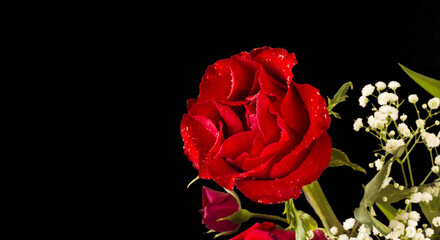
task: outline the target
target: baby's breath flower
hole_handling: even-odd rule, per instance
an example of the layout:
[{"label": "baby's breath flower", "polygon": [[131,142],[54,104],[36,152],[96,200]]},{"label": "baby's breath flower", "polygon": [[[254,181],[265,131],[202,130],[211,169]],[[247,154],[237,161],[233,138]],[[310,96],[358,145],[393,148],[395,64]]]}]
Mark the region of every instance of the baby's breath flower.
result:
[{"label": "baby's breath flower", "polygon": [[388,87],[393,90],[395,90],[401,86],[399,82],[395,81],[391,81],[390,83],[389,81]]},{"label": "baby's breath flower", "polygon": [[336,235],[338,232],[338,228],[334,226],[331,228],[330,229],[330,233],[334,235]]},{"label": "baby's breath flower", "polygon": [[440,99],[436,97],[433,98],[428,101],[428,106],[432,109],[438,109],[438,108],[440,105]]},{"label": "baby's breath flower", "polygon": [[428,148],[434,148],[439,146],[440,144],[440,140],[435,134],[426,132],[422,134],[422,139],[424,139]]},{"label": "baby's breath flower", "polygon": [[411,94],[410,96],[409,94],[408,100],[409,102],[415,104],[419,99],[417,95],[415,94]]},{"label": "baby's breath flower", "polygon": [[407,227],[406,230],[406,236],[410,238],[414,237],[415,236],[417,232],[416,233],[416,228],[414,227]]},{"label": "baby's breath flower", "polygon": [[378,81],[375,85],[377,90],[379,91],[384,90],[387,86],[384,82],[380,81]]},{"label": "baby's breath flower", "polygon": [[347,234],[343,234],[339,236],[338,239],[339,240],[349,240],[349,236]]},{"label": "baby's breath flower", "polygon": [[353,127],[355,131],[359,131],[361,127],[362,127],[364,126],[362,122],[362,118],[357,118],[354,123]]},{"label": "baby's breath flower", "polygon": [[398,130],[402,136],[403,135],[405,137],[409,137],[411,136],[411,132],[407,125],[404,123],[399,123],[398,126]]},{"label": "baby's breath flower", "polygon": [[389,185],[392,179],[392,177],[387,177],[382,184],[381,187],[383,189]]},{"label": "baby's breath flower", "polygon": [[432,172],[435,173],[439,173],[440,169],[440,167],[438,166],[433,166],[431,169]]},{"label": "baby's breath flower", "polygon": [[434,217],[432,220],[432,224],[436,227],[440,227],[440,216],[436,216],[438,217]]},{"label": "baby's breath flower", "polygon": [[417,232],[413,238],[413,240],[425,240],[425,238],[423,234],[419,232],[418,233]]},{"label": "baby's breath flower", "polygon": [[385,149],[388,153],[393,154],[394,154],[398,147],[403,146],[405,144],[403,140],[401,139],[397,140],[393,139],[389,139],[386,144]]},{"label": "baby's breath flower", "polygon": [[380,94],[379,93],[378,99],[378,103],[381,105],[385,105],[389,102],[393,102],[393,103],[398,101],[398,99],[399,99],[397,95],[393,93],[384,92]]},{"label": "baby's breath flower", "polygon": [[355,218],[348,218],[350,219],[346,219],[343,223],[343,227],[345,230],[349,230],[349,229],[353,228],[354,225],[356,221]]},{"label": "baby's breath flower", "polygon": [[421,129],[424,129],[425,125],[425,121],[422,119],[417,119],[416,122],[417,127]]},{"label": "baby's breath flower", "polygon": [[[384,127],[386,123],[385,119],[378,115],[384,115],[378,112],[377,111],[374,115],[376,116],[369,116],[367,120],[369,126],[374,129],[380,129],[384,128]],[[366,130],[368,130],[367,128]]]},{"label": "baby's breath flower", "polygon": [[436,165],[440,165],[440,155],[436,156],[434,161]]},{"label": "baby's breath flower", "polygon": [[423,192],[421,195],[421,201],[427,202],[428,204],[428,202],[432,201],[433,197],[431,194],[427,192]]},{"label": "baby's breath flower", "polygon": [[430,236],[434,235],[434,230],[431,228],[426,228],[425,231],[425,235],[428,237],[432,237]]},{"label": "baby's breath flower", "polygon": [[374,92],[375,88],[372,84],[367,84],[369,85],[364,86],[362,90],[361,89],[362,95],[362,96],[366,96],[366,97],[370,95]]},{"label": "baby's breath flower", "polygon": [[381,159],[377,159],[374,163],[375,166],[377,171],[380,171],[382,168],[384,164],[384,163]]},{"label": "baby's breath flower", "polygon": [[420,215],[417,211],[413,211],[409,212],[408,218],[411,220],[416,221],[416,222],[420,221],[421,216]]},{"label": "baby's breath flower", "polygon": [[422,197],[422,193],[418,192],[411,194],[410,201],[413,203],[418,203],[420,202]]},{"label": "baby's breath flower", "polygon": [[387,105],[383,106],[382,105],[379,109],[379,112],[385,114],[385,118],[386,116],[390,116],[393,120],[397,120],[398,116],[398,109],[397,109],[394,107]]},{"label": "baby's breath flower", "polygon": [[424,109],[427,109],[427,104],[422,104],[422,108]]},{"label": "baby's breath flower", "polygon": [[367,104],[369,101],[367,97],[365,96],[361,96],[358,101],[359,101],[359,105],[364,108],[365,108]]}]

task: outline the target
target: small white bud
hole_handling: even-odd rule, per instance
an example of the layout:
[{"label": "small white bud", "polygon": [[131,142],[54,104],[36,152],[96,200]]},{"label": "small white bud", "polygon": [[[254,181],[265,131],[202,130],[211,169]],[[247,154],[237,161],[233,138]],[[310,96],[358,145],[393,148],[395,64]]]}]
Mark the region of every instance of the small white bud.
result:
[{"label": "small white bud", "polygon": [[404,190],[404,186],[399,186],[399,190],[402,191]]},{"label": "small white bud", "polygon": [[436,165],[440,165],[440,155],[436,156],[434,161]]},{"label": "small white bud", "polygon": [[435,173],[439,173],[440,169],[440,167],[438,166],[433,166],[431,169],[432,172]]},{"label": "small white bud", "polygon": [[424,109],[427,109],[427,104],[422,104],[422,108]]},{"label": "small white bud", "polygon": [[400,117],[400,119],[403,123],[407,118],[407,115],[406,114],[402,114]]},{"label": "small white bud", "polygon": [[385,195],[382,199],[383,202],[387,202],[388,200],[388,199]]},{"label": "small white bud", "polygon": [[438,125],[436,126],[440,125],[440,121],[438,120],[436,120],[435,123],[435,125]]},{"label": "small white bud", "polygon": [[392,129],[389,133],[390,136],[394,136],[395,135],[395,131],[393,130]]}]

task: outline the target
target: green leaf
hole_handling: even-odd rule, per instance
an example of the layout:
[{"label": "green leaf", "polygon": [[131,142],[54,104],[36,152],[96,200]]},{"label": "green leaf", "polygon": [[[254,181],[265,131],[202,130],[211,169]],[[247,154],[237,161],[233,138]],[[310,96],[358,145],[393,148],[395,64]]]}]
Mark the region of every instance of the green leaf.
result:
[{"label": "green leaf", "polygon": [[406,74],[434,97],[440,98],[440,80],[439,80],[425,76],[414,71],[410,69],[399,63],[398,63],[400,67],[404,70]]},{"label": "green leaf", "polygon": [[363,199],[361,201],[361,206],[370,207],[373,205],[378,195],[380,190],[382,189],[382,185],[385,179],[389,176],[391,169],[392,163],[393,163],[395,159],[393,158],[385,163],[382,168],[365,187]]},{"label": "green leaf", "polygon": [[396,209],[389,203],[380,203],[376,202],[376,204],[378,207],[387,218],[387,219],[391,221],[393,219],[394,219],[397,213],[397,209]]},{"label": "green leaf", "polygon": [[355,209],[354,214],[355,218],[361,223],[370,226],[374,226],[381,234],[385,236],[389,234],[391,231],[388,227],[379,221],[374,217],[371,214],[367,209],[366,207],[361,205],[360,207]]},{"label": "green leaf", "polygon": [[352,82],[347,82],[342,85],[332,99],[331,99],[327,97],[328,101],[328,106],[327,108],[329,112],[329,114],[333,115],[338,118],[340,118],[339,114],[336,113],[331,110],[338,104],[346,100],[348,97],[346,94],[349,88],[353,89],[353,85]]},{"label": "green leaf", "polygon": [[[431,223],[431,227],[433,227],[432,220],[434,218],[438,216],[440,216],[440,195],[436,196],[438,197],[434,196],[433,195],[433,199],[428,203],[427,203],[423,201],[419,202],[419,205],[421,209],[427,220]],[[439,234],[440,232],[440,228],[433,228],[436,229],[436,234]]]},{"label": "green leaf", "polygon": [[329,167],[331,167],[348,166],[352,168],[353,170],[362,172],[366,174],[366,173],[365,169],[356,164],[351,162],[346,154],[340,150],[339,149],[333,148],[332,151],[331,159],[329,165]]}]

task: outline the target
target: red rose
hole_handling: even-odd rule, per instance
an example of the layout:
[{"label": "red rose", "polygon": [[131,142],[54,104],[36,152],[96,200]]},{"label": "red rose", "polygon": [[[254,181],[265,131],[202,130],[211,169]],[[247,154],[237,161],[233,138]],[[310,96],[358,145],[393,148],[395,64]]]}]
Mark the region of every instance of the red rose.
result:
[{"label": "red rose", "polygon": [[273,223],[267,222],[263,222],[265,223],[257,223],[248,229],[244,231],[230,240],[295,240],[295,232],[291,231],[288,231],[280,229],[276,229],[276,227]]},{"label": "red rose", "polygon": [[[295,240],[295,232],[275,228],[277,227],[273,223],[267,222],[262,223],[257,223],[248,229],[244,231],[230,240]],[[325,234],[319,229],[315,229],[313,232],[313,237],[309,240],[327,240]]]},{"label": "red rose", "polygon": [[250,53],[242,52],[230,58],[218,61],[208,67],[201,80],[198,99],[188,99],[188,114],[184,114],[180,127],[184,145],[185,154],[199,172],[199,177],[205,179],[213,179],[220,185],[231,190],[236,186],[251,200],[264,204],[279,203],[300,196],[302,186],[317,180],[329,163],[332,150],[330,138],[326,131],[331,123],[325,101],[317,89],[308,84],[300,84],[293,82],[291,69],[296,63],[295,55],[283,49],[264,48],[256,48]]},{"label": "red rose", "polygon": [[218,219],[230,216],[231,215],[240,210],[239,204],[235,198],[230,194],[213,190],[207,187],[203,187],[202,192],[202,205],[203,209],[200,211],[203,217],[202,222],[208,228],[214,230],[218,232],[226,232],[236,230],[238,229],[240,225],[227,220],[217,221]]}]

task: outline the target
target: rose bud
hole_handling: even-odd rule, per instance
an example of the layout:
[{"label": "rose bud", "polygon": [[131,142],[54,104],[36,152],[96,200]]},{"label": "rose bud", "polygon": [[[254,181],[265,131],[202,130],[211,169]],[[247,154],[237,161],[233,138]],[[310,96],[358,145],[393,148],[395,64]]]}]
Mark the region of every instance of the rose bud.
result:
[{"label": "rose bud", "polygon": [[202,192],[202,207],[204,208],[199,211],[203,215],[202,224],[205,224],[207,228],[214,230],[218,232],[228,232],[237,230],[239,228],[240,224],[227,220],[218,220],[232,215],[240,210],[239,202],[234,198],[231,194],[217,191],[211,189],[207,187],[203,187]]}]

